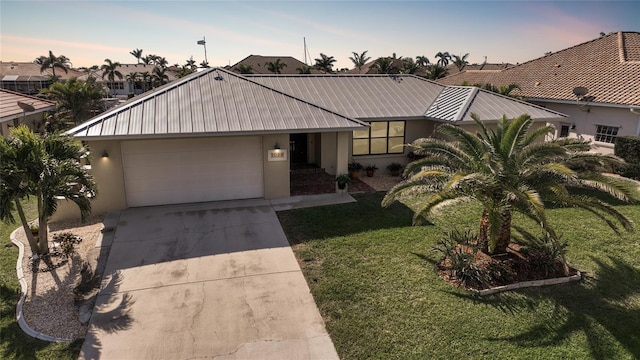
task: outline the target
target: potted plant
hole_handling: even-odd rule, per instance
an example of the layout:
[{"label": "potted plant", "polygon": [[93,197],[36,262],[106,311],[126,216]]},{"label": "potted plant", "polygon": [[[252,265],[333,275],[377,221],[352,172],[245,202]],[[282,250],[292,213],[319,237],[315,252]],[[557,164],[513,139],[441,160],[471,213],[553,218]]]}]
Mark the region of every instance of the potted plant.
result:
[{"label": "potted plant", "polygon": [[31,232],[34,237],[37,237],[39,234],[39,228],[38,224],[31,224],[29,227]]},{"label": "potted plant", "polygon": [[360,163],[354,162],[348,164],[348,168],[349,174],[351,177],[352,178],[357,178],[359,177],[359,173],[363,168],[363,167]]},{"label": "potted plant", "polygon": [[365,167],[367,168],[366,169],[367,177],[372,177],[374,174],[376,170],[378,170],[377,166],[375,165],[369,165]]},{"label": "potted plant", "polygon": [[403,164],[402,166],[401,164],[396,162],[392,162],[391,164],[387,166],[387,170],[389,170],[392,176],[400,176],[401,172],[403,168]]},{"label": "potted plant", "polygon": [[351,179],[349,175],[347,174],[341,174],[337,176],[336,181],[338,185],[338,189],[343,190],[346,188],[347,184],[351,183]]}]

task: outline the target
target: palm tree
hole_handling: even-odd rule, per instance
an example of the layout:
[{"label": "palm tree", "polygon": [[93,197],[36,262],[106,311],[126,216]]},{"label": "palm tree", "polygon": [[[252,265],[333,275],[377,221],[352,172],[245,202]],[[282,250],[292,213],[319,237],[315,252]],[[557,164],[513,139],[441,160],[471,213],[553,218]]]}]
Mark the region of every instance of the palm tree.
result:
[{"label": "palm tree", "polygon": [[202,68],[210,68],[210,66],[208,62],[207,61],[203,61],[198,65]]},{"label": "palm tree", "polygon": [[194,71],[197,67],[196,62],[197,61],[193,60],[193,56],[191,56],[187,61],[186,59],[186,64],[185,66]]},{"label": "palm tree", "polygon": [[115,94],[115,79],[116,77],[121,80],[123,77],[122,73],[117,69],[122,65],[118,62],[113,62],[108,58],[104,60],[106,64],[103,64],[100,69],[103,71],[102,76],[103,80],[106,76],[110,83],[111,84],[112,94]]},{"label": "palm tree", "polygon": [[253,74],[253,69],[251,65],[249,65],[242,63],[240,63],[236,65],[233,70],[238,72],[241,74]]},{"label": "palm tree", "polygon": [[403,64],[403,69],[400,71],[404,74],[415,74],[421,67],[415,62],[414,62],[412,58],[405,58],[402,60]]},{"label": "palm tree", "polygon": [[353,63],[356,69],[357,68],[361,73],[362,66],[363,66],[372,58],[368,56],[367,55],[367,49],[360,54],[356,52],[352,52],[353,56],[354,57],[349,57],[349,58]]},{"label": "palm tree", "polygon": [[135,91],[135,85],[138,83],[139,79],[139,73],[135,72],[132,72],[127,75],[126,74],[126,79],[129,83],[130,85],[130,92],[134,93]]},{"label": "palm tree", "polygon": [[273,73],[277,74],[281,74],[281,70],[288,65],[285,65],[287,64],[281,62],[281,59],[277,59],[274,61],[267,62],[264,64],[268,67],[266,68]]},{"label": "palm tree", "polygon": [[436,58],[440,58],[439,59],[437,62],[438,65],[445,67],[448,65],[451,59],[451,57],[449,53],[447,52],[438,52],[435,56]]},{"label": "palm tree", "polygon": [[166,73],[166,68],[158,66],[154,67],[153,72],[151,77],[154,88],[165,84],[168,83],[169,78],[167,74]]},{"label": "palm tree", "polygon": [[607,194],[623,201],[631,201],[635,193],[635,185],[623,180],[603,175],[593,170],[621,162],[617,158],[588,152],[591,146],[588,142],[576,139],[565,139],[549,142],[541,141],[556,130],[551,125],[533,130],[531,118],[526,114],[511,120],[503,117],[494,130],[489,129],[475,114],[471,116],[480,130],[474,134],[452,124],[441,124],[436,131],[454,141],[431,138],[419,139],[410,145],[414,152],[425,157],[409,164],[404,172],[408,179],[391,189],[382,201],[385,206],[405,196],[427,195],[426,200],[415,214],[414,221],[425,218],[435,210],[467,200],[476,200],[483,208],[478,242],[481,248],[495,254],[505,252],[511,240],[511,224],[513,211],[518,212],[531,219],[553,238],[558,239],[547,219],[545,206],[570,206],[585,209],[603,220],[619,234],[618,223],[627,231],[633,231],[633,222],[604,200],[591,194]]},{"label": "palm tree", "polygon": [[448,71],[444,66],[437,64],[432,64],[427,67],[427,74],[428,72],[427,78],[432,80],[436,80],[444,77],[448,75]]},{"label": "palm tree", "polygon": [[50,68],[52,71],[54,81],[58,81],[55,73],[55,69],[58,68],[62,70],[66,73],[68,73],[68,69],[72,66],[71,65],[70,61],[65,55],[55,56],[50,49],[48,56],[41,56],[36,58],[34,62],[41,66],[40,71],[41,73]]},{"label": "palm tree", "polygon": [[148,90],[152,77],[150,73],[146,71],[140,74],[143,90],[143,92],[146,92]]},{"label": "palm tree", "polygon": [[195,72],[196,71],[187,65],[184,65],[180,67],[180,70],[174,75],[178,78],[181,78],[185,76],[189,75]]},{"label": "palm tree", "polygon": [[332,69],[334,64],[337,60],[332,56],[328,56],[322,53],[320,53],[320,58],[316,58],[315,61],[315,68],[322,71],[326,74],[327,73],[332,73]]},{"label": "palm tree", "polygon": [[296,68],[296,72],[297,70],[299,74],[311,74],[312,67],[305,65],[299,66],[301,67]]},{"label": "palm tree", "polygon": [[376,60],[372,66],[372,68],[376,70],[378,72],[376,73],[385,74],[394,74],[398,72],[399,71],[393,64],[393,59],[388,57],[381,57],[377,59]]},{"label": "palm tree", "polygon": [[168,62],[165,57],[155,56],[154,61],[154,63],[157,67],[166,68],[168,64]]},{"label": "palm tree", "polygon": [[[20,181],[28,195],[34,195],[37,201],[38,213],[39,235],[37,250],[35,254],[44,255],[49,253],[48,242],[48,218],[54,214],[57,207],[58,199],[62,198],[73,201],[79,207],[82,219],[89,215],[91,208],[90,199],[96,196],[96,185],[92,177],[82,163],[82,159],[87,156],[89,150],[79,142],[68,136],[55,133],[47,133],[41,137],[35,134],[24,125],[12,130],[10,140],[1,140],[9,142],[0,148],[10,147],[14,150],[8,154],[16,156],[10,162],[17,172],[16,178],[10,180],[14,182]],[[19,194],[14,193],[12,198],[16,199]]]},{"label": "palm tree", "polygon": [[129,53],[137,59],[137,63],[140,64],[142,56],[143,50],[141,49],[134,49]]},{"label": "palm tree", "polygon": [[427,67],[430,63],[430,60],[425,56],[417,56],[416,58],[416,62],[419,66],[423,67]]},{"label": "palm tree", "polygon": [[521,87],[517,84],[511,83],[513,84],[506,85],[496,86],[490,83],[486,83],[482,84],[474,84],[474,86],[505,96],[516,98],[522,98],[516,95],[511,95],[511,92],[515,90],[521,90]]},{"label": "palm tree", "polygon": [[99,113],[104,109],[102,101],[106,93],[105,88],[95,81],[95,78],[91,77],[84,82],[73,77],[63,83],[58,82],[53,84],[48,88],[42,90],[41,94],[46,98],[56,103],[56,120],[73,125],[79,124],[85,121]]},{"label": "palm tree", "polygon": [[469,55],[469,52],[465,54],[460,56],[456,55],[452,55],[453,60],[453,64],[458,68],[458,71],[462,71],[467,64],[468,66],[468,62],[467,59]]},{"label": "palm tree", "polygon": [[154,63],[154,59],[155,55],[150,54],[141,58],[143,64],[148,65],[150,65]]}]

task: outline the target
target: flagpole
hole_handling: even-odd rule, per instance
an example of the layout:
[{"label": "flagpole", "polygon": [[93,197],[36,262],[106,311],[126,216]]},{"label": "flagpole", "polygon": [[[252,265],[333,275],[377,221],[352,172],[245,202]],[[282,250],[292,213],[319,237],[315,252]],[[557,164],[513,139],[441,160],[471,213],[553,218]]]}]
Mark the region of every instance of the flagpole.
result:
[{"label": "flagpole", "polygon": [[208,63],[206,47],[206,41],[204,35],[202,40],[197,41],[198,46],[199,45],[203,45],[204,46],[205,62]]}]

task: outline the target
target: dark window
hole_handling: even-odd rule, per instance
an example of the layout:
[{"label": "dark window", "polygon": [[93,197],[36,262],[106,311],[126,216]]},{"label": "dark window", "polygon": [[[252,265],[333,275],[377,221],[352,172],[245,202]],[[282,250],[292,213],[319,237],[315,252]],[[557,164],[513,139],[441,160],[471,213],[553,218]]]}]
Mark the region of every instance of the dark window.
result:
[{"label": "dark window", "polygon": [[560,132],[559,137],[566,137],[570,134],[569,133],[570,126],[568,125],[563,124],[562,126],[561,124],[561,128]]},{"label": "dark window", "polygon": [[595,136],[595,141],[602,142],[610,143],[614,143],[618,133],[619,127],[608,126],[602,125],[597,125]]},{"label": "dark window", "polygon": [[400,154],[404,152],[405,125],[405,121],[380,121],[378,122],[369,122],[370,128],[363,130],[358,130],[353,132],[353,141],[352,143],[353,155],[365,155],[388,154]]}]

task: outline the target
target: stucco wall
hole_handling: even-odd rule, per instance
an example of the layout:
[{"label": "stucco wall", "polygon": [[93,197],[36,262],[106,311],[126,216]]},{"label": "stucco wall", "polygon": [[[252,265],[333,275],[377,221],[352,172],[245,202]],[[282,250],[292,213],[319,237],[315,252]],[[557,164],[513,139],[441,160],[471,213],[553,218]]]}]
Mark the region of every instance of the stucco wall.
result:
[{"label": "stucco wall", "polygon": [[[290,164],[289,141],[289,134],[276,134],[274,135],[267,135],[262,137],[263,157],[264,166],[263,170],[264,184],[264,195],[265,199],[270,199],[286,197],[290,197],[290,179],[289,172]],[[268,161],[268,151],[273,150],[276,143],[280,146],[281,150],[287,150],[287,161]]]},{"label": "stucco wall", "polygon": [[[91,141],[87,143],[92,152],[90,158],[91,168],[90,172],[93,176],[98,186],[98,195],[91,202],[92,210],[92,214],[101,214],[109,211],[125,209],[127,207],[124,186],[121,146],[120,141]],[[51,221],[56,221],[70,219],[76,219],[80,217],[80,213],[76,205],[70,201],[62,200],[58,203],[58,208]],[[108,157],[103,158],[102,155],[106,150]]]},{"label": "stucco wall", "polygon": [[594,138],[597,125],[603,125],[619,127],[618,136],[633,135],[640,135],[640,115],[632,113],[628,108],[619,108],[595,106],[591,106],[580,108],[575,104],[545,103],[538,103],[538,104],[570,116],[562,121],[551,122],[556,128],[556,138],[559,134],[560,130],[560,123],[571,125],[575,124],[575,129],[569,129],[569,137],[580,138],[593,141],[593,151],[605,154],[613,154],[614,144],[602,142],[595,142]]},{"label": "stucco wall", "polygon": [[321,146],[320,167],[325,169],[328,174],[335,175],[336,173],[336,156],[337,132],[327,132],[325,133],[321,133]]}]

